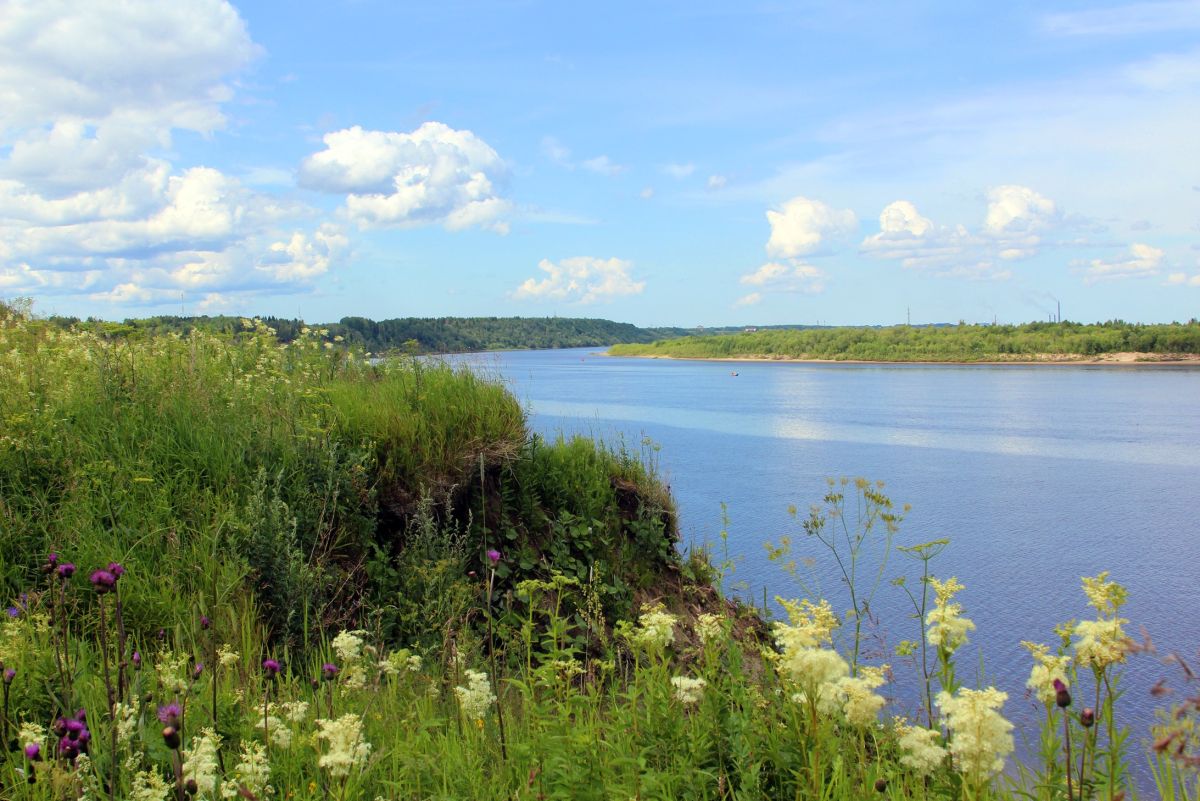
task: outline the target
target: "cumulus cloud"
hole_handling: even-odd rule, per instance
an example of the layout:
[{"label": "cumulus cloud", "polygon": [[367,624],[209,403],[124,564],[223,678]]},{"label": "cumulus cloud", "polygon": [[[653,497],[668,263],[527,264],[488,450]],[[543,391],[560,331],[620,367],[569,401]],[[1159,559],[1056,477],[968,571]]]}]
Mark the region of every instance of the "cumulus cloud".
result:
[{"label": "cumulus cloud", "polygon": [[588,171],[603,175],[612,176],[618,175],[626,170],[625,166],[614,163],[607,155],[602,155],[596,157],[587,159],[581,162],[581,166]]},{"label": "cumulus cloud", "polygon": [[411,227],[438,223],[451,230],[480,226],[506,234],[513,204],[502,196],[500,189],[507,177],[507,168],[495,150],[469,130],[456,130],[440,122],[427,122],[411,133],[366,130],[357,126],[324,135],[325,149],[307,157],[300,166],[299,181],[302,186],[320,191],[346,195],[344,214],[361,229],[380,227]]},{"label": "cumulus cloud", "polygon": [[1152,277],[1158,274],[1165,254],[1164,250],[1144,243],[1133,243],[1125,257],[1108,260],[1094,259],[1087,263],[1084,276],[1085,283],[1094,283],[1098,281]]},{"label": "cumulus cloud", "polygon": [[825,273],[815,266],[793,260],[788,263],[772,262],[765,263],[756,270],[741,277],[739,283],[761,287],[777,292],[792,292],[814,294],[824,290]]},{"label": "cumulus cloud", "polygon": [[616,258],[603,259],[584,256],[563,259],[558,262],[542,259],[537,267],[548,275],[539,281],[532,277],[525,280],[513,293],[513,298],[535,300],[556,300],[585,304],[612,299],[616,297],[640,294],[645,286],[645,281],[635,281],[630,273],[632,262]]},{"label": "cumulus cloud", "polygon": [[[225,0],[201,0],[183,5],[142,0],[42,1],[9,3],[0,17],[0,286],[11,292],[84,295],[95,300],[123,305],[177,303],[181,292],[203,287],[214,293],[261,288],[291,292],[330,266],[318,258],[320,245],[292,247],[299,254],[286,262],[272,246],[283,237],[283,220],[303,216],[308,210],[252,190],[236,179],[205,165],[178,168],[167,158],[176,130],[210,135],[226,126],[223,106],[232,96],[234,79],[259,53],[237,11]],[[324,231],[302,236],[336,241],[336,233]]]},{"label": "cumulus cloud", "polygon": [[1183,272],[1176,272],[1167,276],[1164,284],[1170,286],[1185,286],[1200,287],[1200,273],[1196,273],[1189,275]]},{"label": "cumulus cloud", "polygon": [[761,302],[763,298],[762,294],[758,292],[752,292],[737,299],[734,303],[734,307],[743,307],[757,304]]},{"label": "cumulus cloud", "polygon": [[1016,185],[1003,185],[990,189],[984,217],[978,229],[973,232],[963,225],[943,226],[922,215],[910,200],[898,200],[886,205],[879,217],[879,232],[866,237],[861,244],[861,252],[875,258],[898,261],[904,268],[928,270],[937,275],[977,279],[1001,279],[1011,277],[1012,273],[1005,263],[1030,258],[1038,253],[1044,236],[1061,224],[1061,216],[1054,202],[1032,189]]},{"label": "cumulus cloud", "polygon": [[769,210],[766,214],[772,232],[767,245],[768,256],[797,257],[813,253],[830,240],[850,234],[857,228],[857,219],[851,210],[837,210],[820,201],[798,196],[788,201],[778,210]]}]

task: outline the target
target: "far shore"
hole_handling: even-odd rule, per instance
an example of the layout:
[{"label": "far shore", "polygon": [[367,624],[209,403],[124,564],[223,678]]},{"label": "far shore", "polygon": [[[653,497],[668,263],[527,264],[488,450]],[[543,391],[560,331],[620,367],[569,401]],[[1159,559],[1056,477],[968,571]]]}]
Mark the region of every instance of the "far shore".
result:
[{"label": "far shore", "polygon": [[660,354],[613,354],[605,351],[602,355],[618,358],[644,358],[739,363],[750,362],[780,362],[791,363],[891,365],[898,364],[980,366],[1021,365],[1070,366],[1200,366],[1200,354],[1168,354],[1125,352],[1102,354],[1095,357],[1088,357],[1072,354],[1040,354],[1003,359],[969,361],[955,360],[869,360],[790,357],[775,355],[712,357],[675,356]]}]

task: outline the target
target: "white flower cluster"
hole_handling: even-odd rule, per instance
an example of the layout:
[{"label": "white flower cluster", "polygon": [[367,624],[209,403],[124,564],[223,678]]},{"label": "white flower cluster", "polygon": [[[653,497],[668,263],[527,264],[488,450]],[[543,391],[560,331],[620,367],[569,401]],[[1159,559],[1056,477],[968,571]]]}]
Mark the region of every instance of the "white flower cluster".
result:
[{"label": "white flower cluster", "polygon": [[467,686],[456,687],[455,691],[463,715],[470,720],[480,721],[484,719],[491,705],[497,700],[492,691],[487,673],[468,669],[466,672]]},{"label": "white flower cluster", "polygon": [[685,676],[676,676],[671,679],[674,690],[674,697],[685,705],[695,704],[700,701],[707,683],[703,678],[693,678]]},{"label": "white flower cluster", "polygon": [[218,664],[222,669],[226,669],[237,664],[241,656],[227,644],[222,644],[217,651]]},{"label": "white flower cluster", "polygon": [[1011,732],[1014,726],[998,712],[1007,698],[1005,693],[990,687],[983,690],[960,689],[955,697],[942,690],[937,697],[937,705],[943,714],[945,723],[951,734],[949,749],[957,769],[966,776],[976,780],[984,780],[1004,769],[1005,759],[1014,749],[1014,741]]},{"label": "white flower cluster", "polygon": [[211,728],[203,728],[199,734],[192,739],[191,748],[186,752],[183,767],[184,780],[194,780],[198,788],[195,798],[205,801],[215,801],[217,796],[219,771],[218,752],[222,738]]},{"label": "white flower cluster", "polygon": [[674,627],[677,621],[676,616],[669,614],[661,604],[644,606],[638,621],[638,626],[629,637],[633,644],[651,653],[662,653],[674,640]]},{"label": "white flower cluster", "polygon": [[407,647],[389,652],[388,656],[379,662],[378,667],[382,674],[393,677],[405,672],[415,673],[420,671],[422,666],[422,660],[420,656],[412,653]]},{"label": "white flower cluster", "polygon": [[114,709],[114,716],[117,728],[117,739],[122,743],[129,743],[137,731],[138,719],[138,712],[135,699],[134,704],[127,704],[123,702],[117,702]]},{"label": "white flower cluster", "polygon": [[329,770],[331,777],[347,777],[353,770],[364,765],[370,754],[371,746],[363,737],[361,718],[354,714],[346,714],[335,720],[319,719],[315,722],[317,730],[316,739],[328,741],[328,749],[318,760],[319,767]]},{"label": "white flower cluster", "polygon": [[169,694],[179,695],[186,691],[188,684],[186,677],[190,660],[186,654],[168,651],[164,651],[159,657],[155,665],[155,669],[160,683],[164,690]]},{"label": "white flower cluster", "polygon": [[837,681],[849,675],[849,665],[836,651],[821,646],[832,642],[831,634],[838,621],[827,600],[815,605],[806,599],[799,602],[776,598],[788,613],[789,623],[775,622],[773,629],[776,642],[782,652],[776,658],[780,672],[801,689],[792,697],[799,702],[814,701],[822,706],[822,696],[832,694]]},{"label": "white flower cluster", "polygon": [[363,636],[367,632],[360,630],[342,630],[330,644],[340,661],[346,664],[358,661],[362,654],[364,646]]},{"label": "white flower cluster", "polygon": [[1049,707],[1056,703],[1057,691],[1054,685],[1055,680],[1061,681],[1064,686],[1069,686],[1067,672],[1070,662],[1070,657],[1050,654],[1048,646],[1023,640],[1022,644],[1031,654],[1035,662],[1026,685],[1042,703]]},{"label": "white flower cluster", "polygon": [[269,784],[270,776],[270,767],[265,747],[260,743],[248,740],[243,742],[240,761],[234,768],[232,777],[223,783],[221,793],[225,799],[244,797],[243,791],[248,792],[251,797],[258,798],[273,794],[274,790]]},{"label": "white flower cluster", "polygon": [[133,778],[131,790],[129,797],[130,801],[167,801],[172,789],[171,785],[155,770],[151,769],[136,773]]},{"label": "white flower cluster", "polygon": [[888,668],[884,666],[860,666],[857,677],[844,676],[822,688],[820,695],[820,710],[826,714],[833,714],[840,711],[851,726],[866,727],[877,722],[878,713],[886,703],[885,699],[872,691],[885,683],[885,673]]},{"label": "white flower cluster", "polygon": [[720,616],[713,614],[705,613],[699,615],[696,620],[695,627],[695,631],[702,644],[706,646],[719,640],[723,634],[722,620]]},{"label": "white flower cluster", "polygon": [[1125,602],[1127,595],[1125,588],[1114,582],[1108,581],[1108,572],[1104,571],[1095,577],[1082,578],[1083,589],[1089,600],[1089,604],[1098,611],[1098,619],[1081,621],[1074,627],[1073,634],[1079,638],[1075,645],[1077,662],[1101,670],[1112,664],[1123,662],[1129,652],[1129,640],[1122,627],[1129,621],[1119,617],[1118,612]]},{"label": "white flower cluster", "polygon": [[962,616],[962,605],[951,602],[952,597],[964,588],[957,578],[952,577],[944,582],[932,577],[929,581],[935,592],[935,608],[926,615],[927,633],[927,640],[931,645],[951,653],[967,642],[967,633],[975,628],[975,624],[970,620]]},{"label": "white flower cluster", "polygon": [[928,776],[944,763],[949,752],[939,743],[941,735],[937,730],[908,725],[898,718],[895,726],[898,737],[898,745],[901,751],[900,762],[921,777]]}]

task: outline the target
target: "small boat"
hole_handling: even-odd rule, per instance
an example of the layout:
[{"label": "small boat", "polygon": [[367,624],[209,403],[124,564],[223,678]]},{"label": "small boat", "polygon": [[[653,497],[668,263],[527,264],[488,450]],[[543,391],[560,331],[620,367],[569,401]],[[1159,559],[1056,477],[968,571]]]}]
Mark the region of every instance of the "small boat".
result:
[{"label": "small boat", "polygon": [[738,372],[734,371],[730,373],[732,377],[736,377],[740,374]]}]

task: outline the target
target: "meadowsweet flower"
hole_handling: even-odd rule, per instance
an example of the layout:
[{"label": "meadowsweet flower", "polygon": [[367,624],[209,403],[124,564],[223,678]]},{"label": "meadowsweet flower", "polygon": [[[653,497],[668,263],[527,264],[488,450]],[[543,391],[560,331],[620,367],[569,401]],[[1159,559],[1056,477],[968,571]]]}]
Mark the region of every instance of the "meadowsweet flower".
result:
[{"label": "meadowsweet flower", "polygon": [[704,679],[684,676],[675,676],[670,680],[674,688],[674,698],[685,705],[695,704],[700,701],[707,683]]},{"label": "meadowsweet flower", "polygon": [[638,621],[638,627],[629,635],[632,643],[652,653],[657,653],[661,652],[674,641],[674,627],[677,621],[676,616],[669,614],[661,604],[644,606]]},{"label": "meadowsweet flower", "polygon": [[836,651],[820,646],[831,641],[831,632],[838,622],[828,602],[823,600],[816,605],[806,599],[798,602],[777,598],[788,614],[790,623],[776,622],[772,630],[781,653],[770,655],[776,660],[781,673],[802,688],[794,697],[798,701],[820,703],[823,695],[829,695],[835,682],[849,674],[849,665]]},{"label": "meadowsweet flower", "polygon": [[872,691],[885,683],[885,672],[888,666],[862,666],[855,677],[844,676],[822,689],[820,700],[823,712],[830,714],[840,709],[846,720],[851,726],[866,727],[876,723],[878,714],[886,702],[884,698]]},{"label": "meadowsweet flower", "polygon": [[25,721],[20,724],[18,732],[18,743],[26,746],[32,744],[40,745],[46,741],[47,737],[47,732],[43,726],[33,722]]},{"label": "meadowsweet flower", "polygon": [[491,705],[497,700],[491,689],[487,673],[468,669],[466,672],[467,686],[454,688],[462,712],[465,717],[472,720],[482,720],[486,715]]},{"label": "meadowsweet flower", "polygon": [[239,653],[231,648],[229,644],[222,644],[218,650],[217,655],[219,665],[222,669],[226,669],[237,664],[240,659]]},{"label": "meadowsweet flower", "polygon": [[921,777],[930,775],[943,764],[948,752],[939,742],[941,736],[938,730],[906,725],[901,719],[896,723],[897,743],[901,751],[900,762]]},{"label": "meadowsweet flower", "polygon": [[695,627],[695,631],[697,636],[703,645],[707,645],[720,639],[723,633],[722,620],[720,616],[713,614],[705,613],[699,615],[696,620]]},{"label": "meadowsweet flower", "polygon": [[967,642],[967,633],[975,628],[975,624],[970,620],[962,616],[962,605],[950,602],[953,596],[965,588],[956,578],[952,577],[944,582],[930,577],[930,584],[935,592],[935,607],[926,615],[927,639],[929,644],[952,653]]},{"label": "meadowsweet flower", "polygon": [[184,754],[183,775],[190,782],[195,782],[197,790],[197,797],[208,801],[217,798],[219,769],[218,754],[222,738],[210,728],[204,728],[191,740],[191,748]]},{"label": "meadowsweet flower", "polygon": [[1094,577],[1082,577],[1083,590],[1088,599],[1089,604],[1103,617],[1114,617],[1127,598],[1127,590],[1121,585],[1114,582],[1108,581],[1109,571],[1104,571]]},{"label": "meadowsweet flower", "polygon": [[361,656],[364,645],[362,637],[366,632],[360,630],[352,631],[343,630],[332,641],[331,646],[343,663],[348,665],[357,661]]},{"label": "meadowsweet flower", "polygon": [[186,654],[166,651],[159,654],[155,667],[159,682],[167,693],[177,695],[186,691],[188,684],[184,676],[190,659]]},{"label": "meadowsweet flower", "polygon": [[117,728],[117,737],[120,742],[127,743],[131,741],[138,728],[138,711],[136,706],[118,701],[114,708],[114,717]]},{"label": "meadowsweet flower", "polygon": [[171,792],[171,785],[155,770],[152,769],[136,773],[133,778],[130,796],[130,801],[167,801]]},{"label": "meadowsweet flower", "polygon": [[316,739],[327,741],[328,749],[318,760],[319,767],[329,770],[331,776],[338,777],[348,776],[351,771],[364,765],[371,751],[371,745],[363,737],[361,729],[361,719],[355,714],[347,714],[335,720],[318,719],[315,723],[317,730]]},{"label": "meadowsweet flower", "polygon": [[242,746],[240,760],[233,770],[233,778],[222,783],[221,794],[226,799],[239,797],[245,791],[255,798],[273,794],[274,790],[269,784],[270,776],[270,765],[268,761],[265,747],[260,743],[248,740],[242,742]]},{"label": "meadowsweet flower", "polygon": [[1049,707],[1057,702],[1057,694],[1056,681],[1060,681],[1068,687],[1067,672],[1070,662],[1070,657],[1050,654],[1048,646],[1027,641],[1021,643],[1028,650],[1035,661],[1026,685],[1042,703]]},{"label": "meadowsweet flower", "polygon": [[419,655],[412,654],[410,650],[406,648],[390,651],[387,657],[378,663],[379,671],[388,676],[393,677],[405,671],[416,672],[421,669],[422,661]]},{"label": "meadowsweet flower", "polygon": [[1006,757],[1013,751],[1014,743],[1011,733],[1013,725],[998,713],[1007,697],[1005,693],[990,687],[983,690],[960,689],[955,697],[942,690],[937,697],[937,705],[942,712],[944,721],[951,734],[949,749],[957,768],[966,776],[976,780],[985,780],[1003,769]]},{"label": "meadowsweet flower", "polygon": [[1102,669],[1112,664],[1124,662],[1129,650],[1129,640],[1122,627],[1128,620],[1121,618],[1087,620],[1081,621],[1075,626],[1074,633],[1078,639],[1075,645],[1076,658],[1079,663],[1098,669]]},{"label": "meadowsweet flower", "polygon": [[309,707],[309,703],[305,701],[293,701],[289,702],[283,702],[278,705],[281,712],[291,723],[299,723],[305,720]]}]

